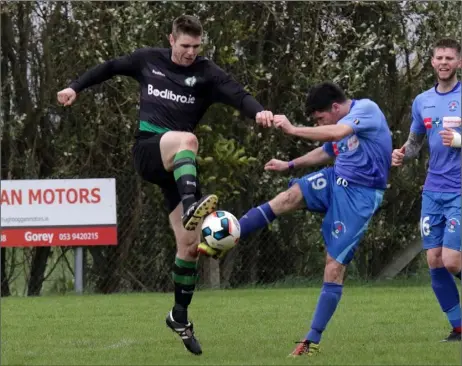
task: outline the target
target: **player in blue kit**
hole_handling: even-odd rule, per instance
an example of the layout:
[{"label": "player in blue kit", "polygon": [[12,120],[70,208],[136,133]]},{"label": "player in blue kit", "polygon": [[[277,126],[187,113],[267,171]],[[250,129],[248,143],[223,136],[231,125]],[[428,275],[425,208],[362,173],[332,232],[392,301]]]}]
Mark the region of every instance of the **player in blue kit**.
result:
[{"label": "player in blue kit", "polygon": [[461,341],[461,314],[459,293],[452,274],[461,279],[461,238],[460,233],[461,203],[461,84],[455,72],[462,66],[460,42],[450,39],[442,39],[436,43],[433,49],[432,65],[437,77],[437,85],[417,96],[412,104],[412,123],[408,139],[402,148],[393,150],[392,165],[399,166],[407,160],[416,158],[426,135],[429,145],[430,156],[427,176],[422,194],[422,203],[420,224],[423,247],[426,251],[428,266],[429,264],[432,287],[441,308],[446,315],[453,329],[445,341]]},{"label": "player in blue kit", "polygon": [[[347,99],[344,93],[337,85],[330,83],[323,83],[314,87],[309,91],[306,102],[306,115],[312,117],[319,126],[315,127],[296,127],[283,115],[274,115],[274,125],[287,134],[313,140],[325,142],[323,146],[315,149],[303,156],[289,162],[273,159],[265,165],[265,170],[282,171],[326,164],[335,159],[334,167],[325,168],[297,179],[292,179],[289,184],[289,189],[279,194],[272,200],[247,212],[240,220],[241,239],[272,222],[278,216],[299,209],[326,214],[321,227],[327,251],[323,286],[309,332],[290,355],[297,356],[305,354],[312,355],[318,351],[322,334],[336,309],[342,295],[345,269],[352,259],[372,217],[381,203],[386,186],[391,162],[392,145],[391,136],[385,117],[376,103],[368,99],[355,100]],[[199,249],[207,254],[221,256],[215,252],[202,243]]]}]

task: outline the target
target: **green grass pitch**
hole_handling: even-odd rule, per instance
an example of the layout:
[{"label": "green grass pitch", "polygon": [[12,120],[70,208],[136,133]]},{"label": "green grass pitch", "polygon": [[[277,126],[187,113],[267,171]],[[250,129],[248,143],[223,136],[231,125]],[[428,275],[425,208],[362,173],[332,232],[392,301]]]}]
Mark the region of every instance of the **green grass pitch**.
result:
[{"label": "green grass pitch", "polygon": [[190,312],[204,352],[202,356],[191,355],[184,348],[179,338],[165,326],[165,317],[172,304],[172,294],[75,295],[28,298],[15,297],[1,299],[1,364],[6,365],[198,365],[295,365],[299,364],[328,365],[461,365],[461,343],[439,343],[450,331],[449,324],[440,309],[429,285],[415,286],[355,286],[347,284],[337,311],[324,334],[320,354],[314,357],[287,358],[297,342],[307,332],[320,289],[313,287],[304,288],[254,289],[211,291],[197,291]]}]

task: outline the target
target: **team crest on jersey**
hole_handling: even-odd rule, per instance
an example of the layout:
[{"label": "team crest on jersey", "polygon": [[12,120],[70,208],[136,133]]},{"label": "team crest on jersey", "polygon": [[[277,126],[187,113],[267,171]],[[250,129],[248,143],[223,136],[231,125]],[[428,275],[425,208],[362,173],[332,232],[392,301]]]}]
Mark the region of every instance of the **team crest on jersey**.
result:
[{"label": "team crest on jersey", "polygon": [[454,218],[450,218],[448,222],[448,232],[452,232],[451,233],[455,232],[457,226],[460,226],[460,223],[458,219]]},{"label": "team crest on jersey", "polygon": [[346,227],[344,223],[340,221],[336,221],[335,220],[334,225],[332,232],[332,235],[336,238],[338,239],[341,236],[346,232]]},{"label": "team crest on jersey", "polygon": [[194,76],[190,77],[189,77],[185,79],[185,84],[190,87],[192,87],[196,84],[197,80]]},{"label": "team crest on jersey", "polygon": [[451,101],[450,101],[448,105],[450,113],[451,112],[457,111],[457,110],[459,106],[459,102],[457,100],[453,100]]},{"label": "team crest on jersey", "polygon": [[355,150],[358,148],[359,144],[359,140],[356,135],[354,135],[350,137],[347,142],[348,146],[348,150],[350,151]]},{"label": "team crest on jersey", "polygon": [[352,151],[357,149],[359,145],[359,140],[356,135],[351,135],[353,136],[349,137],[347,141],[333,142],[332,144],[334,153],[337,157],[340,153],[344,153],[348,151]]}]

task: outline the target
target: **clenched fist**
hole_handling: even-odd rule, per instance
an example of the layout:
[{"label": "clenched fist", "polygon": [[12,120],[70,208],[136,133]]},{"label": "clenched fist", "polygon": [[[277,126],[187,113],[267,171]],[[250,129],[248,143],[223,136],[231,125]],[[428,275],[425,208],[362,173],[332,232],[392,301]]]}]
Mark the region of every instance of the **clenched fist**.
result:
[{"label": "clenched fist", "polygon": [[439,133],[442,139],[443,144],[444,146],[453,147],[460,147],[460,134],[456,131],[450,128],[443,128],[445,129],[439,132]]},{"label": "clenched fist", "polygon": [[404,146],[399,149],[394,149],[392,153],[392,166],[401,166],[403,162],[405,154],[405,146]]},{"label": "clenched fist", "polygon": [[271,127],[273,120],[273,113],[270,111],[265,111],[267,110],[259,112],[256,115],[256,122],[263,127]]},{"label": "clenched fist", "polygon": [[288,169],[290,167],[289,166],[288,162],[276,159],[272,159],[266,163],[264,169],[267,171],[284,171]]},{"label": "clenched fist", "polygon": [[72,104],[75,100],[77,96],[76,92],[71,88],[67,88],[62,90],[57,93],[57,98],[59,103],[65,105],[63,106],[68,106]]},{"label": "clenched fist", "polygon": [[292,134],[295,128],[288,119],[285,115],[275,115],[274,118],[274,126],[279,129],[281,129],[284,133],[288,134]]}]

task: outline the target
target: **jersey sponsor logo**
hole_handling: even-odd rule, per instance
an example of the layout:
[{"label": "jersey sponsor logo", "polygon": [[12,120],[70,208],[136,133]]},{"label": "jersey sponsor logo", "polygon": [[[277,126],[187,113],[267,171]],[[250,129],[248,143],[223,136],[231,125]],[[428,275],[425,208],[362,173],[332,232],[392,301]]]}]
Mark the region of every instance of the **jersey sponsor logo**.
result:
[{"label": "jersey sponsor logo", "polygon": [[425,128],[430,129],[432,128],[432,119],[431,117],[427,117],[423,119],[423,120],[425,127]]},{"label": "jersey sponsor logo", "polygon": [[434,105],[430,105],[428,106],[424,106],[423,110],[424,108],[424,110],[427,109],[436,108],[436,106]]},{"label": "jersey sponsor logo", "polygon": [[332,232],[332,235],[336,238],[338,239],[341,236],[346,232],[346,227],[344,223],[340,221],[336,221],[335,220],[334,225]]},{"label": "jersey sponsor logo", "polygon": [[339,155],[339,150],[337,146],[337,143],[335,142],[332,143],[334,153],[336,156]]},{"label": "jersey sponsor logo", "polygon": [[340,155],[338,154],[343,153],[347,151],[348,149],[348,147],[346,143],[341,141],[341,142],[332,142],[333,148],[335,155]]},{"label": "jersey sponsor logo", "polygon": [[448,103],[448,107],[450,112],[453,112],[457,110],[459,106],[459,102],[457,100],[453,100]]},{"label": "jersey sponsor logo", "polygon": [[443,117],[443,127],[446,128],[456,128],[461,126],[461,121],[462,123],[461,117],[455,116],[447,116]]},{"label": "jersey sponsor logo", "polygon": [[435,128],[439,128],[442,124],[442,120],[438,117],[437,117],[434,119],[431,118],[433,117],[427,117],[423,119],[424,124],[426,129],[430,129],[434,127],[432,126],[435,126]]},{"label": "jersey sponsor logo", "polygon": [[160,98],[165,99],[184,104],[194,104],[195,102],[195,97],[191,96],[192,95],[187,96],[176,94],[172,91],[167,89],[163,90],[162,91],[153,87],[153,85],[149,84],[148,85],[148,95],[152,95]]},{"label": "jersey sponsor logo", "polygon": [[156,75],[166,77],[164,76],[166,75],[161,72],[154,69],[152,69],[152,73]]}]

